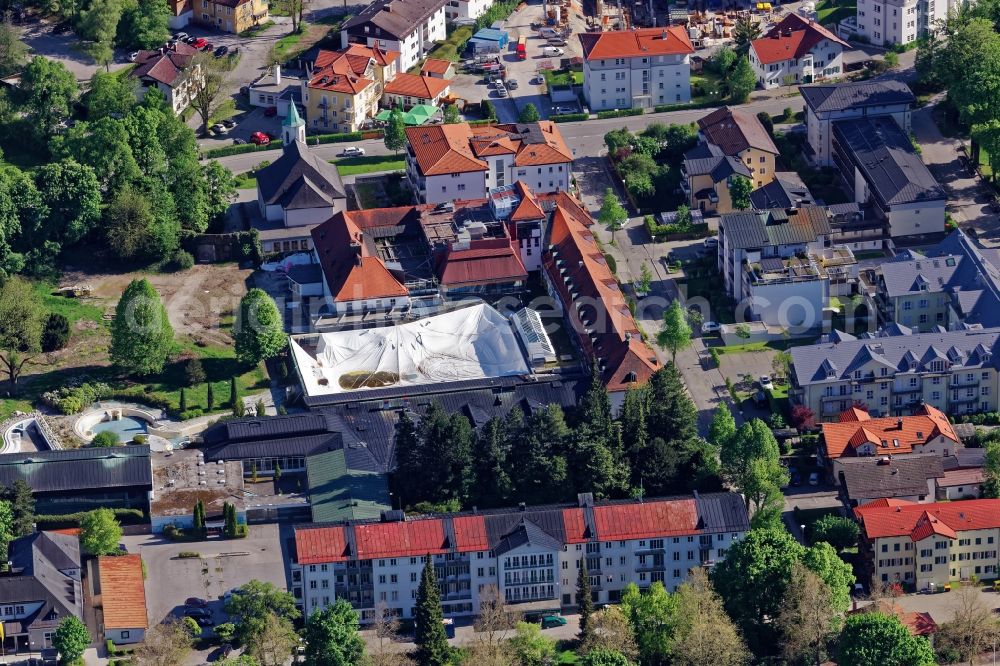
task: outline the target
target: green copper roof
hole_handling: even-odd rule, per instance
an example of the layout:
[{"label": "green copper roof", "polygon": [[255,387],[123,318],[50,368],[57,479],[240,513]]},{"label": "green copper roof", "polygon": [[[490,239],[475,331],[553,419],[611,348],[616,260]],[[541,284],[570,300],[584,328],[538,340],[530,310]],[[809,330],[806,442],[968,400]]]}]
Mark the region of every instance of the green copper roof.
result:
[{"label": "green copper roof", "polygon": [[292,103],[289,103],[289,111],[283,123],[283,126],[292,127],[296,127],[304,125],[304,122],[301,118],[298,113],[296,104]]},{"label": "green copper roof", "polygon": [[332,522],[355,519],[379,518],[382,511],[390,510],[390,499],[385,477],[377,473],[349,469],[346,463],[344,451],[340,449],[308,457],[306,461],[309,493],[313,522]]}]

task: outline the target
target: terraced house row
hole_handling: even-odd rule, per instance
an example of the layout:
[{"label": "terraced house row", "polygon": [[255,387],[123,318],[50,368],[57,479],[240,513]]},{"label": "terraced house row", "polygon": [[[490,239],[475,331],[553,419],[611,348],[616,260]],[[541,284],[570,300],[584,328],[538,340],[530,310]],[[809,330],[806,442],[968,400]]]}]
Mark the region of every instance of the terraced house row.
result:
[{"label": "terraced house row", "polygon": [[400,511],[384,512],[380,520],[296,527],[295,558],[292,567],[292,592],[305,616],[344,597],[360,612],[363,622],[372,621],[375,605],[383,603],[401,618],[412,618],[421,571],[427,558],[433,558],[445,617],[476,615],[483,595],[495,587],[509,605],[522,612],[556,611],[578,605],[574,594],[580,567],[585,559],[595,603],[617,603],[625,587],[632,582],[643,588],[660,581],[671,591],[685,580],[693,567],[712,567],[749,530],[749,518],[741,496],[731,493],[697,495],[641,501],[595,502],[590,494],[582,494],[576,505],[531,507],[409,518]]}]

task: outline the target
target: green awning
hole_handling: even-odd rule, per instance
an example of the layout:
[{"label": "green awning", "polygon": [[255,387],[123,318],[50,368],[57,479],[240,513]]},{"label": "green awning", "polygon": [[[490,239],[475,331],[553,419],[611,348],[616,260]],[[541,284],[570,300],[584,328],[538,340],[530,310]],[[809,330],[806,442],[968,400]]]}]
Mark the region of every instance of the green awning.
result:
[{"label": "green awning", "polygon": [[[418,126],[427,122],[439,113],[439,109],[431,105],[416,105],[408,111],[403,113],[404,124],[412,126]],[[392,112],[389,110],[383,110],[375,116],[375,119],[384,122],[389,120]]]}]

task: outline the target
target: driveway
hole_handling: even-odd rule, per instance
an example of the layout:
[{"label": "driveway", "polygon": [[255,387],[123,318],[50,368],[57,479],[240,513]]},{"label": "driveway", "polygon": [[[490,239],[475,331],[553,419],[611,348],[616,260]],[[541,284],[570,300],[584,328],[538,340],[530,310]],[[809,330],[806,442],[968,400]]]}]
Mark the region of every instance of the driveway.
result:
[{"label": "driveway", "polygon": [[[53,23],[37,19],[25,24],[21,34],[21,40],[31,49],[31,55],[39,55],[62,63],[80,81],[89,81],[95,72],[102,68],[87,55],[78,50],[78,38],[72,31],[57,35],[52,32]],[[110,70],[115,71],[128,65],[127,54],[123,49],[115,52],[115,61],[110,64]]]}]

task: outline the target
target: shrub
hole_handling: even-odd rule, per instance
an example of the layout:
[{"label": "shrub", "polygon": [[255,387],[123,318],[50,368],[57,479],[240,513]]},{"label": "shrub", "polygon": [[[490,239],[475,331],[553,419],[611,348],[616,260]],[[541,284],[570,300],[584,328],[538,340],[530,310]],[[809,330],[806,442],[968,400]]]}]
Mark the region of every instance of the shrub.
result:
[{"label": "shrub", "polygon": [[91,441],[91,447],[104,448],[114,447],[120,445],[121,441],[118,434],[110,431],[99,432]]},{"label": "shrub", "polygon": [[190,358],[185,365],[185,376],[187,385],[192,387],[198,384],[206,382],[206,375],[200,359],[196,358]]},{"label": "shrub", "polygon": [[604,119],[636,116],[643,115],[645,111],[641,108],[635,108],[631,109],[620,109],[597,112],[597,119]]},{"label": "shrub", "polygon": [[59,313],[51,313],[46,322],[42,335],[41,343],[42,351],[47,352],[52,352],[64,348],[68,342],[70,337],[70,331],[68,319],[63,315]]},{"label": "shrub", "polygon": [[554,115],[549,117],[550,121],[559,123],[584,121],[589,120],[589,115],[585,113],[574,113],[568,114]]},{"label": "shrub", "polygon": [[188,409],[182,412],[179,412],[177,416],[179,420],[184,421],[200,417],[204,414],[204,410],[202,408],[194,407],[195,408]]},{"label": "shrub", "polygon": [[795,405],[791,410],[790,418],[794,427],[799,430],[808,430],[815,427],[815,414],[810,408],[804,405]]},{"label": "shrub", "polygon": [[363,137],[361,132],[351,132],[349,133],[340,133],[316,135],[309,138],[308,143],[316,145],[320,144],[346,142],[360,141]]},{"label": "shrub", "polygon": [[170,402],[166,399],[154,396],[142,386],[137,386],[121,389],[113,388],[106,383],[96,382],[94,383],[85,383],[75,387],[64,387],[56,390],[43,393],[41,397],[42,402],[66,415],[78,413],[86,407],[99,400],[109,400],[114,399],[135,402],[163,409],[171,408]]},{"label": "shrub", "polygon": [[495,107],[491,101],[487,99],[483,99],[480,103],[480,114],[485,118],[489,120],[496,120],[497,116]]},{"label": "shrub", "polygon": [[148,439],[148,435],[144,435],[140,434],[133,437],[132,442],[139,445],[143,445],[147,443]]},{"label": "shrub", "polygon": [[[35,515],[35,522],[39,530],[56,529],[78,527],[82,518],[87,512],[76,512],[78,513],[63,514]],[[145,514],[139,509],[116,508],[111,510],[120,524],[139,524],[147,522]]]},{"label": "shrub", "polygon": [[176,270],[187,270],[193,267],[194,263],[194,257],[188,252],[184,250],[178,249],[175,253],[172,259],[172,264]]},{"label": "shrub", "polygon": [[267,145],[258,145],[251,143],[221,147],[207,150],[202,153],[202,158],[206,159],[210,159],[266,150],[272,150],[278,148],[282,145],[280,141],[273,141]]},{"label": "shrub", "polygon": [[618,273],[617,272],[616,260],[613,256],[609,254],[605,254],[604,257],[610,270],[614,274]]}]

